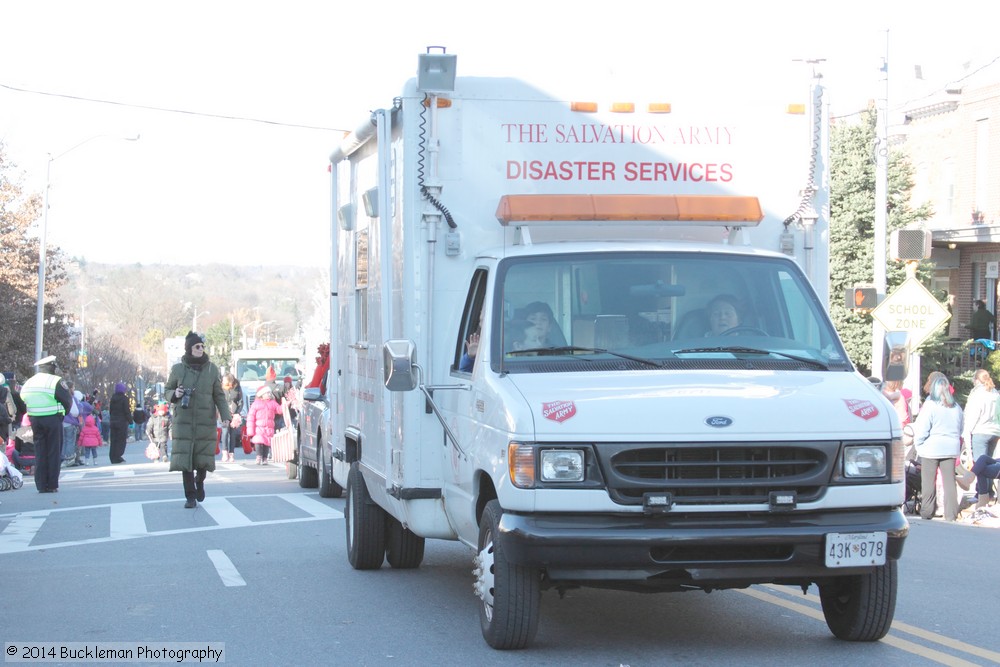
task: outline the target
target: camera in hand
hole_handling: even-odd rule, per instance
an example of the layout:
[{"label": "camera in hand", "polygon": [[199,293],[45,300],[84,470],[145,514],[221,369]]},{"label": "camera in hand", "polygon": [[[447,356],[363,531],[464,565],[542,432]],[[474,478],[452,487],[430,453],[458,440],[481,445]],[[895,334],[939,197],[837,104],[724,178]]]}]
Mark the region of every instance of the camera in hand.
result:
[{"label": "camera in hand", "polygon": [[190,401],[191,396],[194,394],[195,390],[194,388],[187,388],[179,387],[183,392],[180,402],[181,408],[186,409],[189,407]]}]

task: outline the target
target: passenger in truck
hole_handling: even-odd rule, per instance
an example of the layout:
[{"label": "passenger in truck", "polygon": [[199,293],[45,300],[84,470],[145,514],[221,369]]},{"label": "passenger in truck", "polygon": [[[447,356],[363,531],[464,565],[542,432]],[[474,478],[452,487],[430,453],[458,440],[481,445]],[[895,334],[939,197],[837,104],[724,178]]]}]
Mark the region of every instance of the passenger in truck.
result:
[{"label": "passenger in truck", "polygon": [[537,301],[528,304],[515,313],[515,319],[521,319],[529,321],[539,327],[539,334],[540,344],[534,347],[559,347],[567,345],[566,339],[557,323],[551,307],[543,301]]},{"label": "passenger in truck", "polygon": [[515,320],[504,325],[504,352],[532,350],[545,347],[542,341],[542,327],[529,320]]},{"label": "passenger in truck", "polygon": [[476,356],[477,356],[480,338],[480,331],[476,329],[465,342],[466,351],[461,356],[458,370],[462,372],[471,372],[473,368]]}]

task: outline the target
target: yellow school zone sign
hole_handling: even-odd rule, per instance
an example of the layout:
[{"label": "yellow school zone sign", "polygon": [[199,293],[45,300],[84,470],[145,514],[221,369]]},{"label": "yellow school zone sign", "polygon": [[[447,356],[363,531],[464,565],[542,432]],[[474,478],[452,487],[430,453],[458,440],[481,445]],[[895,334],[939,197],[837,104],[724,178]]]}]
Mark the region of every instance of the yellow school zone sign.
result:
[{"label": "yellow school zone sign", "polygon": [[870,313],[881,324],[886,331],[905,331],[910,333],[910,349],[915,350],[945,322],[952,316],[948,311],[923,285],[918,279],[912,277],[907,279]]}]

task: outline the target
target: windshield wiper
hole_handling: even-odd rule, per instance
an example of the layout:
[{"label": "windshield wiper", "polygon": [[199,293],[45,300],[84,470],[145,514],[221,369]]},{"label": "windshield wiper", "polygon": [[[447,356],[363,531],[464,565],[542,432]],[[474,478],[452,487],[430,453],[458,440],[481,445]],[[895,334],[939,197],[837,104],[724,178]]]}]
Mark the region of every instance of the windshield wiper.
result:
[{"label": "windshield wiper", "polygon": [[[649,359],[612,351],[606,349],[574,346],[561,346],[557,347],[543,347],[511,351],[504,356],[516,356],[530,354],[564,354],[578,352],[597,354],[608,354],[613,356],[643,364],[657,368],[663,368],[662,364],[656,361]],[[594,359],[573,357],[584,361],[593,362]]]},{"label": "windshield wiper", "polygon": [[714,347],[690,348],[674,351],[674,354],[697,353],[725,353],[775,355],[816,367],[826,370],[830,368],[828,364],[820,360],[812,358],[777,351],[737,346],[729,347]]}]

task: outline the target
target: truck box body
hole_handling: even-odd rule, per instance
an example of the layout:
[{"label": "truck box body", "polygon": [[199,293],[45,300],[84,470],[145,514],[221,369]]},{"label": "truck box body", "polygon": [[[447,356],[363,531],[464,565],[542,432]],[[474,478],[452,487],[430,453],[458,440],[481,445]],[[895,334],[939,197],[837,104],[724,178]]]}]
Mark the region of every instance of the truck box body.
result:
[{"label": "truck box body", "polygon": [[[817,93],[807,114],[788,113],[781,101],[657,102],[594,110],[511,79],[458,78],[453,92],[427,95],[411,80],[391,108],[378,111],[333,153],[333,248],[328,440],[334,481],[348,489],[348,543],[354,567],[379,567],[383,548],[393,566],[415,567],[424,538],[457,539],[475,549],[484,637],[498,649],[524,646],[534,631],[538,605],[509,590],[510,571],[539,588],[596,585],[642,590],[705,590],[767,582],[823,585],[829,599],[842,583],[891,574],[894,605],[894,570],[908,528],[900,510],[904,494],[899,421],[878,390],[854,370],[827,316],[828,251],[823,120]],[[883,630],[842,630],[856,614],[841,609],[830,622],[835,634],[851,639],[878,639]],[[527,605],[512,628],[495,618],[494,605]],[[386,523],[386,544],[370,541],[363,530]],[[883,607],[874,613],[886,632],[892,614]],[[501,549],[508,574],[492,576]],[[479,336],[475,359],[465,356],[472,336]],[[738,317],[737,327],[720,328],[726,317]]]}]

